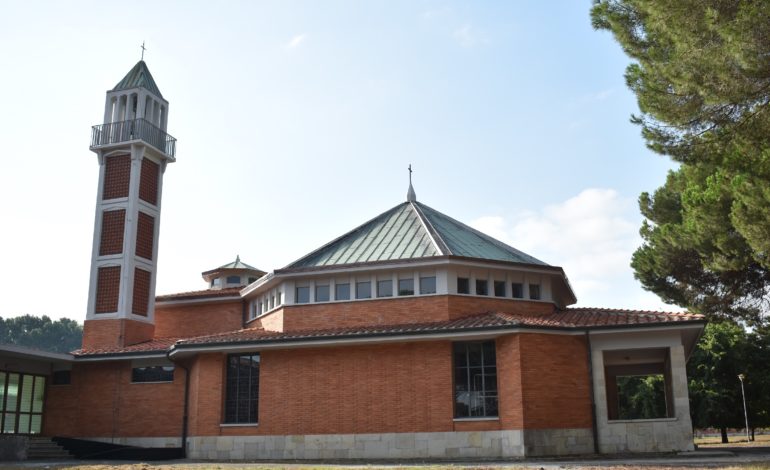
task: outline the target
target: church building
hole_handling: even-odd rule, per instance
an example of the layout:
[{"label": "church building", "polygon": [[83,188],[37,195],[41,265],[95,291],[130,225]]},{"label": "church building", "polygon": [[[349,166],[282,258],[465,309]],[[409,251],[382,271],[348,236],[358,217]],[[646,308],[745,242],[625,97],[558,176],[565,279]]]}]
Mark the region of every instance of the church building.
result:
[{"label": "church building", "polygon": [[[90,149],[96,153],[99,171],[90,279],[82,348],[64,356],[0,346],[0,437],[45,436],[64,442],[86,441],[149,448],[176,448],[195,459],[471,459],[604,453],[688,451],[693,445],[685,365],[705,325],[701,315],[597,308],[573,308],[577,298],[563,269],[545,263],[472,228],[419,200],[410,182],[406,199],[339,236],[286,266],[266,272],[239,260],[203,272],[202,290],[155,296],[164,174],[176,160],[176,140],[168,134],[169,104],[142,60],[106,95],[104,122],[93,127]],[[623,393],[631,382],[651,378],[657,380],[660,401],[653,414],[640,415]]]}]

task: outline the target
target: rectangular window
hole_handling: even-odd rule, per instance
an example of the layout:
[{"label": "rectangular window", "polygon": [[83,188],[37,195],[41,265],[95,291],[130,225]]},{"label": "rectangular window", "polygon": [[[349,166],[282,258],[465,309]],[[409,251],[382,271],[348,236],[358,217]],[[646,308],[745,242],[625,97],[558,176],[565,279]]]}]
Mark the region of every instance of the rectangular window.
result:
[{"label": "rectangular window", "polygon": [[420,277],[420,295],[429,294],[436,294],[436,280],[435,275],[431,277]]},{"label": "rectangular window", "polygon": [[263,313],[262,310],[262,304],[259,300],[254,303],[254,307],[253,309],[254,313],[253,318],[255,318],[259,316]]},{"label": "rectangular window", "polygon": [[476,282],[475,291],[476,295],[484,295],[484,296],[488,295],[488,281],[486,280],[477,279]]},{"label": "rectangular window", "polygon": [[392,284],[392,280],[380,280],[377,284],[377,297],[391,297],[393,294]]},{"label": "rectangular window", "polygon": [[506,296],[505,289],[505,281],[494,281],[494,295],[497,297],[504,297]]},{"label": "rectangular window", "polygon": [[470,283],[468,278],[459,278],[458,276],[457,281],[457,293],[460,294],[470,294]]},{"label": "rectangular window", "polygon": [[316,302],[326,302],[330,300],[330,289],[329,285],[316,285],[315,298]]},{"label": "rectangular window", "polygon": [[306,286],[302,287],[297,287],[296,290],[296,303],[309,303],[309,298],[310,288]]},{"label": "rectangular window", "polygon": [[226,281],[227,284],[240,284],[241,280],[240,276],[227,276]]},{"label": "rectangular window", "polygon": [[39,434],[41,430],[44,395],[46,378],[42,376],[5,372],[0,372],[0,433],[7,434]]},{"label": "rectangular window", "polygon": [[453,343],[455,418],[482,417],[498,417],[498,402],[495,341],[485,341],[483,342],[463,342]]},{"label": "rectangular window", "polygon": [[275,306],[275,297],[274,295],[270,297],[270,309],[273,309]]},{"label": "rectangular window", "polygon": [[341,284],[337,283],[339,284],[335,284],[335,300],[350,300],[350,284],[348,283]]},{"label": "rectangular window", "polygon": [[144,367],[134,367],[132,370],[132,383],[155,382],[173,382],[174,366],[146,366]]},{"label": "rectangular window", "polygon": [[371,281],[365,281],[363,282],[356,282],[356,299],[366,299],[371,298]]},{"label": "rectangular window", "polygon": [[260,358],[259,352],[250,354],[236,354],[228,356],[226,376],[225,405],[225,423],[258,423],[259,374]]},{"label": "rectangular window", "polygon": [[530,299],[535,300],[540,300],[541,298],[540,285],[538,284],[529,284],[529,295]]},{"label": "rectangular window", "polygon": [[277,292],[277,304],[275,305],[282,305],[282,292],[278,291],[280,292]]},{"label": "rectangular window", "polygon": [[412,277],[407,279],[399,279],[398,284],[399,282],[398,289],[398,295],[401,296],[414,295],[414,280]]},{"label": "rectangular window", "polygon": [[512,297],[515,298],[523,298],[523,287],[522,283],[512,283]]}]

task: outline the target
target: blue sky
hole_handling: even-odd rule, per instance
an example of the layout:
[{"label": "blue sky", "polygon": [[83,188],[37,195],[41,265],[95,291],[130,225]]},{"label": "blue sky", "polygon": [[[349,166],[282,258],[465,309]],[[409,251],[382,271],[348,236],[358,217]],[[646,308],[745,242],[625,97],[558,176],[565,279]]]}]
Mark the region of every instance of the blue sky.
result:
[{"label": "blue sky", "polygon": [[177,158],[165,174],[157,294],[205,288],[199,273],[240,257],[263,270],[277,269],[405,199],[408,164],[413,164],[417,199],[566,271],[582,306],[671,309],[637,284],[627,263],[639,240],[637,196],[662,184],[671,163],[645,148],[638,128],[628,122],[637,105],[622,76],[629,60],[608,34],[590,29],[590,1],[530,2],[373,1],[177,2],[72,2],[0,0],[0,51],[2,55],[0,137],[4,147],[4,169],[0,174],[0,208],[3,218],[0,317],[28,313],[84,319],[98,171],[95,155],[88,150],[89,128],[103,119],[104,94],[139,60],[141,41],[147,41],[146,61],[169,105],[169,132],[179,139]]}]

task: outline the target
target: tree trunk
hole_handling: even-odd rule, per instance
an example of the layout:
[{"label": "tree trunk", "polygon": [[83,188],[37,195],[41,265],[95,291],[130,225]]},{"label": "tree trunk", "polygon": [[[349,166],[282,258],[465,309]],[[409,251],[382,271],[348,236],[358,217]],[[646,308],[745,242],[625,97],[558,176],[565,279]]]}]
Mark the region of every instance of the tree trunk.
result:
[{"label": "tree trunk", "polygon": [[721,437],[721,442],[724,444],[728,443],[728,441],[727,428],[723,426],[724,427],[720,427]]},{"label": "tree trunk", "polygon": [[751,427],[751,441],[754,442],[755,440],[755,428],[753,427]]}]

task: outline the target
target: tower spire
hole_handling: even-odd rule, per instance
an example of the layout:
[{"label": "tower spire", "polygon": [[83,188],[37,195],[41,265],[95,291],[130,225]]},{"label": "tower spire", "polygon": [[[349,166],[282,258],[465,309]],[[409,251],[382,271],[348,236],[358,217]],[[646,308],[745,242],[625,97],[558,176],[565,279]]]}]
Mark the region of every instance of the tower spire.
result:
[{"label": "tower spire", "polygon": [[407,194],[407,201],[410,202],[416,202],[417,198],[416,199],[416,194],[412,185],[412,170],[411,163],[408,167],[409,175],[409,186]]},{"label": "tower spire", "polygon": [[142,51],[141,56],[141,60],[143,61],[144,54],[146,50],[145,43],[144,39],[143,42],[141,46]]}]

